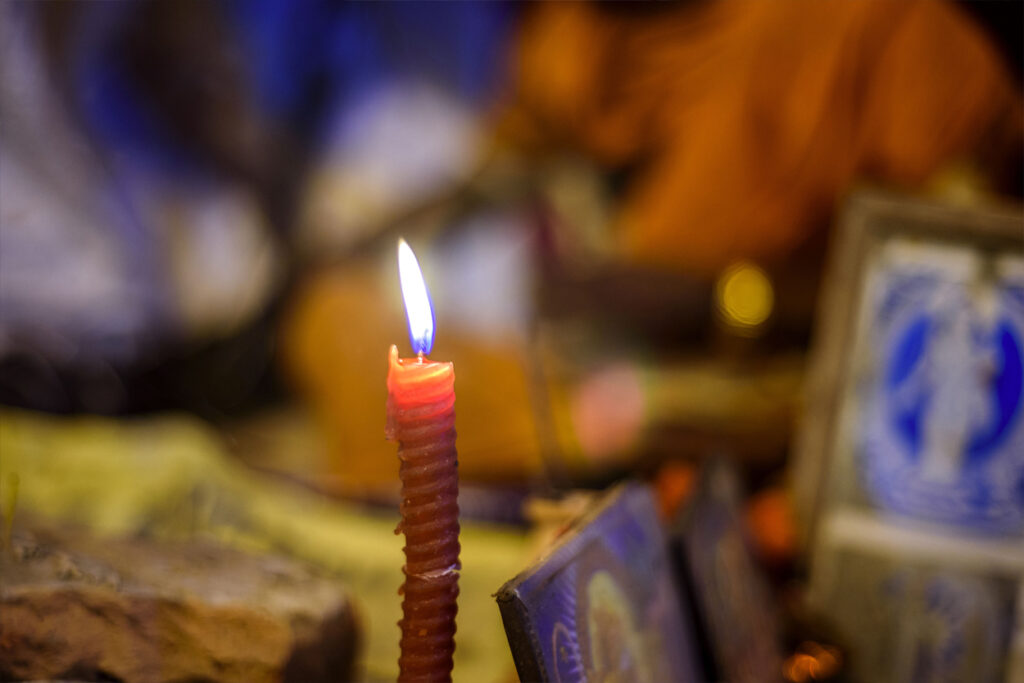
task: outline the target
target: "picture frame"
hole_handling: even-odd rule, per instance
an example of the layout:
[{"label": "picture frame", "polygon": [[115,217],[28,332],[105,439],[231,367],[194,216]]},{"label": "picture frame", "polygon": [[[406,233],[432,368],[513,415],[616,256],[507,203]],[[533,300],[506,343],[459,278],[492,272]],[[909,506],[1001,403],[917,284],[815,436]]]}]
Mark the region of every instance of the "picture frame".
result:
[{"label": "picture frame", "polygon": [[697,634],[704,660],[705,680],[751,683],[770,679],[770,672],[781,672],[783,663],[780,621],[767,578],[752,552],[743,517],[739,476],[732,462],[722,457],[711,457],[703,463],[696,486],[679,511],[670,532],[670,551],[677,562],[680,586],[685,587],[688,603],[692,605]]},{"label": "picture frame", "polygon": [[[1024,341],[1024,209],[1018,206],[962,207],[869,191],[852,195],[841,215],[821,295],[815,338],[809,361],[803,417],[794,449],[792,486],[801,537],[806,548],[813,548],[820,520],[836,509],[848,508],[935,528],[1024,539],[1024,412],[1019,367]],[[956,497],[962,508],[942,510],[933,502]],[[1019,491],[992,480],[1020,475]],[[974,368],[963,368],[955,360],[959,352],[974,359]],[[959,438],[961,449],[933,447]],[[945,429],[934,416],[961,422]],[[971,468],[970,476],[956,482],[958,458],[962,473]],[[910,461],[924,457],[934,460],[927,468]],[[936,360],[941,345],[945,360]]]},{"label": "picture frame", "polygon": [[801,541],[810,560],[809,604],[835,627],[845,647],[856,653],[850,667],[856,679],[877,681],[928,680],[939,671],[964,680],[1011,681],[1023,670],[1024,530],[1024,208],[1017,206],[960,206],[870,191],[853,194],[841,214],[821,296],[815,338],[809,361],[805,405],[793,456],[792,485]]},{"label": "picture frame", "polygon": [[520,680],[532,682],[606,680],[640,683],[673,680],[681,683],[703,680],[689,612],[677,588],[663,533],[649,488],[634,482],[614,487],[538,561],[504,585],[495,594]]}]

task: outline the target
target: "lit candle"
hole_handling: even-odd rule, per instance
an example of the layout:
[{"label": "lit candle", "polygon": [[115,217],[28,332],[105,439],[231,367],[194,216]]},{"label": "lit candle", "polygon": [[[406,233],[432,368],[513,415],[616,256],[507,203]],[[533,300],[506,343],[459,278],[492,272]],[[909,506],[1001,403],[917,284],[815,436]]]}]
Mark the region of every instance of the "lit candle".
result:
[{"label": "lit candle", "polygon": [[457,606],[459,558],[458,484],[454,405],[454,365],[425,359],[433,344],[434,319],[428,293],[415,256],[403,239],[398,244],[399,274],[415,359],[399,359],[396,345],[390,347],[386,433],[389,440],[397,440],[402,488],[401,520],[395,533],[404,532],[406,539],[403,593],[399,681],[451,681]]}]

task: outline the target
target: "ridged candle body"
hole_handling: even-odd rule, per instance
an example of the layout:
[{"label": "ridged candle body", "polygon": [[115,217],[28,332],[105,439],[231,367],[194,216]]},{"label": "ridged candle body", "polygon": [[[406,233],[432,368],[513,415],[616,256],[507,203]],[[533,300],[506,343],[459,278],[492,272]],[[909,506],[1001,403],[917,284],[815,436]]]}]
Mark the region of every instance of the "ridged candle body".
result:
[{"label": "ridged candle body", "polygon": [[400,475],[402,487],[401,521],[396,531],[405,533],[405,557],[401,629],[400,683],[451,681],[458,588],[459,553],[458,484],[454,404],[454,370],[452,364],[419,359],[399,359],[396,347],[392,346],[389,355],[387,422],[387,438],[399,442]]}]

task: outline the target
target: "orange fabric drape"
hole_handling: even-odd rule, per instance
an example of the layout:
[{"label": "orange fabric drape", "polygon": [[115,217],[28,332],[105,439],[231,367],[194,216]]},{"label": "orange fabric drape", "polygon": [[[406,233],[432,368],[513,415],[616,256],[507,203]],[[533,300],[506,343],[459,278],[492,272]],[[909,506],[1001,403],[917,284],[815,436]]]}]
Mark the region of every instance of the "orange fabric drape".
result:
[{"label": "orange fabric drape", "polygon": [[626,258],[711,273],[737,257],[771,260],[783,257],[826,221],[838,196],[859,176],[901,185],[918,184],[945,162],[970,153],[993,137],[1018,146],[1022,141],[1021,98],[1004,66],[982,33],[951,4],[922,0],[871,0],[854,2],[706,0],[659,12],[622,15],[586,3],[541,3],[525,18],[515,51],[514,97],[503,118],[504,130],[525,147],[567,146],[589,154],[603,164],[638,168],[617,215],[617,235]]}]

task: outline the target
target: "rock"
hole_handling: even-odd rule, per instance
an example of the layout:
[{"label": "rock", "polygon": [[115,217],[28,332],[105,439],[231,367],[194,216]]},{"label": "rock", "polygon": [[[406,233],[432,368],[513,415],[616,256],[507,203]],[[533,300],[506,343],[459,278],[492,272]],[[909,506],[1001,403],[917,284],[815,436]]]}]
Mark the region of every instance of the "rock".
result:
[{"label": "rock", "polygon": [[248,554],[203,542],[159,543],[145,539],[103,540],[83,534],[51,529],[34,533],[16,532],[10,550],[0,553],[0,680],[62,679],[142,682],[201,681],[252,683],[279,681],[340,681],[352,678],[357,632],[352,606],[344,587],[289,559]]},{"label": "rock", "polygon": [[[41,516],[67,524],[79,524],[104,537],[121,536],[172,540],[199,536],[244,551],[288,556],[344,580],[360,608],[360,643],[357,676],[370,681],[394,681],[398,674],[401,598],[396,591],[402,582],[402,540],[392,532],[398,520],[397,508],[372,508],[320,495],[306,487],[258,471],[274,463],[259,459],[255,468],[245,466],[225,450],[225,441],[215,430],[195,419],[175,414],[116,420],[94,416],[52,416],[0,407],[0,481],[17,472],[20,481],[16,519]],[[528,539],[521,529],[462,518],[460,538],[462,563],[454,683],[505,683],[514,666],[501,619],[491,597],[495,587],[520,571],[528,559]],[[295,451],[304,448],[301,441],[286,437]],[[6,485],[0,493],[0,508],[5,504]],[[396,480],[399,461],[391,454]]]}]

